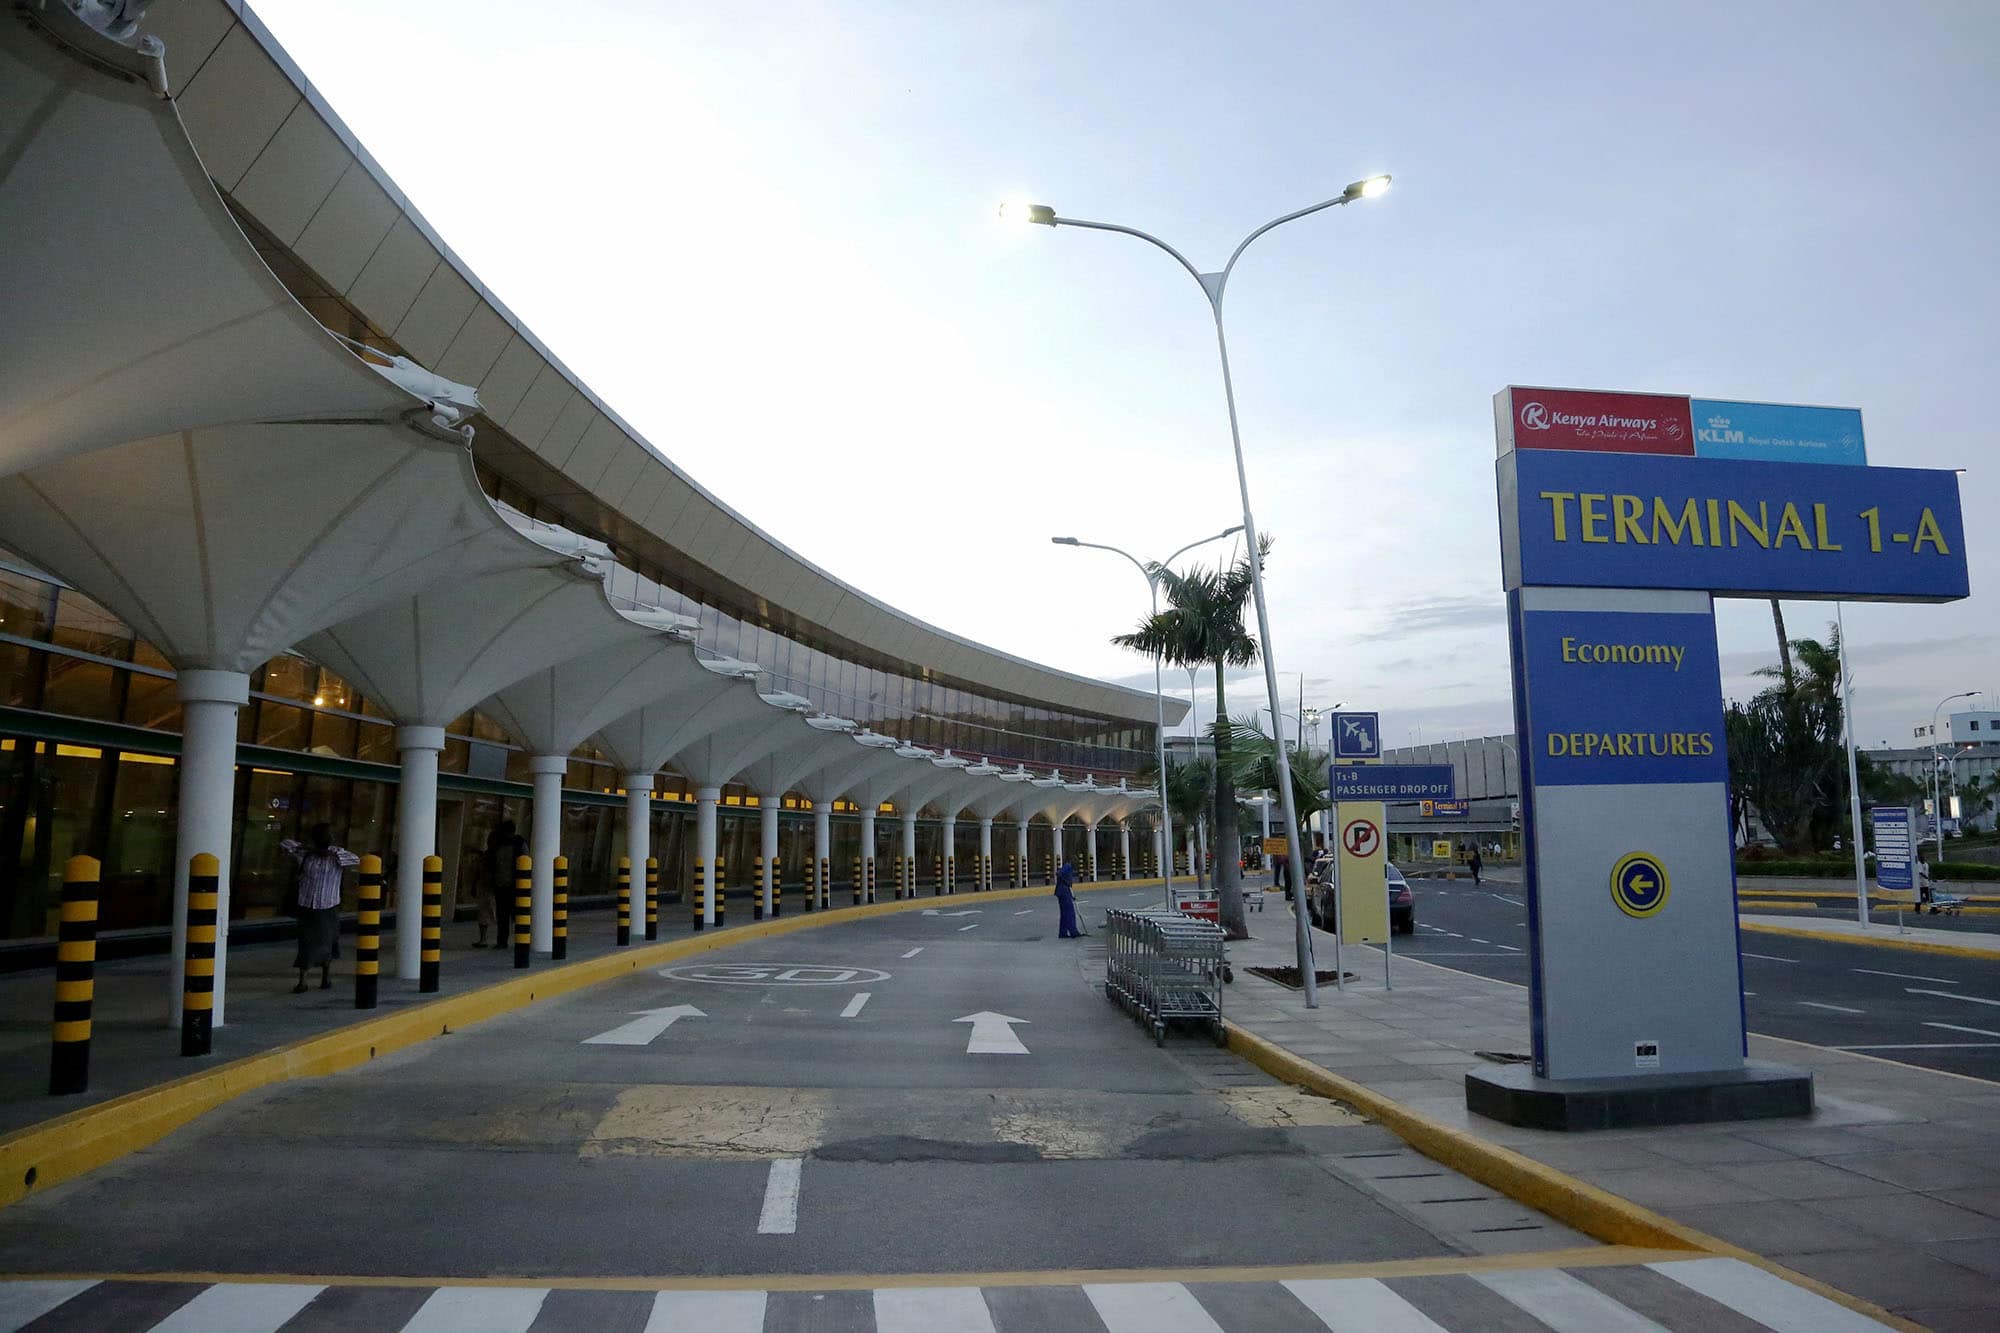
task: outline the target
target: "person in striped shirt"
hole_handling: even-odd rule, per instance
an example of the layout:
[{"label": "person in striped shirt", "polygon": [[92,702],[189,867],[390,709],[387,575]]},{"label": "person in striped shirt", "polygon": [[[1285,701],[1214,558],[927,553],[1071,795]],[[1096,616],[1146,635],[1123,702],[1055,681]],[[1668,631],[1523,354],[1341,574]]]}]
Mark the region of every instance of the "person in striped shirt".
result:
[{"label": "person in striped shirt", "polygon": [[295,860],[295,896],[292,908],[298,920],[298,949],[294,965],[299,973],[293,994],[306,992],[306,972],[315,965],[321,969],[320,990],[331,989],[330,965],[338,950],[339,914],[344,869],[358,865],[359,858],[346,849],[333,844],[329,824],[322,822],[310,827],[307,844],[285,838],[279,846]]}]

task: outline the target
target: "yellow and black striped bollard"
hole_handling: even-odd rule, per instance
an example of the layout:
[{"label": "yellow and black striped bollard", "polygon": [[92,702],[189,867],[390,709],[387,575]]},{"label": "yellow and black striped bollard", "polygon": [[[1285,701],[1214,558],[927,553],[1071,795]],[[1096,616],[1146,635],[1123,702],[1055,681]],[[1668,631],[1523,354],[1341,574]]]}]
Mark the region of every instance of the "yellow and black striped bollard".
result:
[{"label": "yellow and black striped bollard", "polygon": [[1054,883],[1055,865],[1055,859],[1052,853],[1045,858],[1045,875],[1050,883]]},{"label": "yellow and black striped bollard", "polygon": [[620,857],[618,864],[617,878],[616,931],[616,944],[621,947],[630,945],[631,939],[631,863],[629,857]]},{"label": "yellow and black striped bollard", "polygon": [[871,904],[877,901],[876,894],[876,862],[873,856],[864,858],[865,902]]},{"label": "yellow and black striped bollard", "polygon": [[568,933],[568,862],[566,857],[558,855],[553,859],[552,936],[551,961],[558,961],[566,958]]},{"label": "yellow and black striped bollard", "polygon": [[75,856],[66,860],[60,910],[49,1090],[51,1095],[79,1094],[87,1091],[91,1043],[100,866],[95,857]]},{"label": "yellow and black striped bollard", "polygon": [[781,857],[774,857],[771,864],[772,893],[771,914],[774,918],[781,916],[784,892]]},{"label": "yellow and black striped bollard", "polygon": [[753,913],[752,920],[762,920],[765,914],[763,904],[765,880],[765,865],[763,857],[760,852],[755,858],[752,887]]},{"label": "yellow and black striped bollard", "polygon": [[831,877],[830,858],[822,857],[819,861],[819,877],[818,906],[820,910],[830,910]]},{"label": "yellow and black striped bollard", "polygon": [[657,858],[649,857],[646,862],[644,881],[645,900],[644,909],[644,939],[649,942],[658,939],[659,917],[659,874]]},{"label": "yellow and black striped bollard", "polygon": [[435,993],[439,992],[442,937],[442,892],[443,858],[432,854],[424,858],[422,870],[422,923],[420,941],[419,993]]},{"label": "yellow and black striped bollard", "polygon": [[717,927],[725,926],[726,900],[726,872],[725,857],[717,856],[714,863],[711,887],[711,892],[714,908],[714,920]]},{"label": "yellow and black striped bollard", "polygon": [[523,854],[516,859],[513,940],[513,966],[517,969],[529,968],[532,960],[531,937],[532,860]]},{"label": "yellow and black striped bollard", "polygon": [[360,857],[357,886],[356,978],[355,1009],[373,1009],[378,1003],[382,886],[381,857],[371,854]]},{"label": "yellow and black striped bollard", "polygon": [[864,900],[865,887],[863,880],[862,859],[857,856],[852,859],[853,866],[852,889],[852,905],[861,905]]},{"label": "yellow and black striped bollard", "polygon": [[217,932],[219,860],[212,854],[200,853],[190,859],[186,944],[183,987],[181,1053],[185,1057],[209,1055],[212,1043],[214,980]]},{"label": "yellow and black striped bollard", "polygon": [[707,872],[706,864],[697,857],[694,863],[694,893],[692,897],[692,927],[696,932],[705,929],[705,913],[708,893]]}]

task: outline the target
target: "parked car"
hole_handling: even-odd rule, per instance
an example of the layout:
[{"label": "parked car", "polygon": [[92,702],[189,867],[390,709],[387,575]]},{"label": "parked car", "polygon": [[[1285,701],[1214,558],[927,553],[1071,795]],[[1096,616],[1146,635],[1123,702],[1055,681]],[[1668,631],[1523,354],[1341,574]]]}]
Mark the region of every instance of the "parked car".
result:
[{"label": "parked car", "polygon": [[[1390,923],[1393,933],[1413,935],[1415,928],[1414,898],[1409,882],[1397,866],[1390,862],[1386,870]],[[1335,914],[1333,898],[1331,858],[1323,855],[1315,864],[1311,873],[1308,909],[1314,923],[1324,929],[1332,930]]]}]

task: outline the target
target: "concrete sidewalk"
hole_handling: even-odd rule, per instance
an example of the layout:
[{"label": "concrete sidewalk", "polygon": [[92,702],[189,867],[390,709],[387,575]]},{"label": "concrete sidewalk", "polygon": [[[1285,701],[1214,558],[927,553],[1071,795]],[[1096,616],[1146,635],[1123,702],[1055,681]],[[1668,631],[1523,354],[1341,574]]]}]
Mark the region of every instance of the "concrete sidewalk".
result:
[{"label": "concrete sidewalk", "polygon": [[1915,924],[1922,919],[1911,913],[1900,926],[1894,914],[1877,914],[1867,927],[1854,919],[1783,916],[1741,913],[1738,919],[1745,928],[1805,935],[1815,938],[1885,945],[1916,945],[2000,959],[2000,932],[1935,929]]},{"label": "concrete sidewalk", "polygon": [[[1494,1056],[1525,1055],[1529,1048],[1528,996],[1523,988],[1400,957],[1394,963],[1394,989],[1385,992],[1379,951],[1349,946],[1341,961],[1355,977],[1342,992],[1322,986],[1319,1010],[1305,1010],[1300,994],[1250,974],[1248,966],[1294,963],[1289,935],[1263,927],[1259,938],[1230,946],[1237,976],[1226,1002],[1229,1021],[1299,1057],[1476,1141],[1500,1146],[1934,1329],[1992,1329],[2000,1304],[2000,1085],[1802,1044],[1752,1036],[1751,1056],[1810,1068],[1816,1076],[1818,1109],[1811,1118],[1572,1134],[1516,1128],[1474,1117],[1464,1108],[1463,1075]],[[1315,931],[1319,967],[1331,968],[1333,940]]]}]

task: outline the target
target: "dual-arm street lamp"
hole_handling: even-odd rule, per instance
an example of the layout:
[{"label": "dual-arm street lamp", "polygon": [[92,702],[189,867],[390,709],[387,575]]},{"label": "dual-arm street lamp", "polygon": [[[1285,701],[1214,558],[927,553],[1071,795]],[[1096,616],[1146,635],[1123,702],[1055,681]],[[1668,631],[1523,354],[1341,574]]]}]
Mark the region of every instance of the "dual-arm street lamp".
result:
[{"label": "dual-arm street lamp", "polygon": [[[1171,909],[1173,902],[1172,876],[1174,849],[1168,800],[1164,739],[1164,709],[1161,679],[1162,653],[1155,653],[1156,736],[1157,785],[1160,797],[1163,889],[1167,907]],[[1152,616],[1158,616],[1158,586],[1160,577],[1179,556],[1196,547],[1231,536],[1242,530],[1241,526],[1233,526],[1221,532],[1185,545],[1150,567],[1122,548],[1082,541],[1074,537],[1051,537],[1052,544],[1107,551],[1124,557],[1142,574],[1148,585]]]},{"label": "dual-arm street lamp", "polygon": [[[1389,188],[1391,177],[1382,174],[1353,182],[1339,195],[1272,220],[1253,230],[1239,243],[1220,272],[1203,273],[1170,244],[1143,231],[1117,224],[1062,217],[1050,205],[1012,204],[1002,206],[1002,219],[1053,227],[1067,226],[1124,234],[1140,239],[1167,253],[1195,279],[1209,302],[1215,325],[1243,519],[1242,525],[1250,557],[1252,584],[1270,710],[1276,714],[1281,708],[1274,649],[1261,570],[1261,551],[1247,481],[1223,322],[1223,301],[1228,281],[1238,260],[1253,241],[1281,225],[1333,207],[1381,195]],[[1307,1008],[1318,1007],[1305,893],[1293,894],[1296,951]],[[1286,838],[1295,854],[1302,849],[1295,801],[1289,782],[1281,786]]]}]

